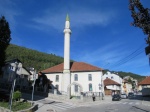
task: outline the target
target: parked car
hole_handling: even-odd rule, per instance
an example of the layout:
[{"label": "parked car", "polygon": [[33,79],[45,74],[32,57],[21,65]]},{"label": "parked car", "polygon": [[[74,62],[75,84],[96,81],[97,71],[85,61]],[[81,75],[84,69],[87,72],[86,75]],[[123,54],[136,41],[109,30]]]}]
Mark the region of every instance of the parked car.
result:
[{"label": "parked car", "polygon": [[125,99],[129,97],[125,94],[121,94],[121,98]]},{"label": "parked car", "polygon": [[128,98],[130,98],[134,97],[134,93],[130,92],[128,94]]},{"label": "parked car", "polygon": [[120,94],[114,94],[112,97],[112,101],[120,101],[121,99],[121,98]]}]

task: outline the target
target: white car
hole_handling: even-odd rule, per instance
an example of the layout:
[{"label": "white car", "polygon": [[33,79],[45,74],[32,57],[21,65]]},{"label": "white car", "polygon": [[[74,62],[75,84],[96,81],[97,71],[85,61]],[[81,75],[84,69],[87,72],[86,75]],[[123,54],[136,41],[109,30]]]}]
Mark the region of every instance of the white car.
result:
[{"label": "white car", "polygon": [[127,97],[127,95],[125,94],[121,94],[121,98],[126,99]]}]

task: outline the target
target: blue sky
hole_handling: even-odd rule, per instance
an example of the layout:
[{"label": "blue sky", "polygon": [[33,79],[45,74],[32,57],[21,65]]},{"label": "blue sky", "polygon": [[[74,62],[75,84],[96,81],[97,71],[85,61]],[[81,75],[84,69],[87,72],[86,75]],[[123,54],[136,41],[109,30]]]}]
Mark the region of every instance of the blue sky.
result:
[{"label": "blue sky", "polygon": [[[63,57],[63,49],[64,36],[63,32],[65,23],[66,15],[68,13],[70,17],[71,27],[72,32],[71,37],[71,59],[84,62],[106,69],[117,71],[121,71],[130,72],[142,75],[150,75],[150,68],[149,63],[148,56],[146,56],[144,50],[147,45],[146,44],[144,38],[146,38],[141,29],[129,25],[134,20],[131,18],[131,14],[128,8],[129,0],[27,0],[0,0],[0,15],[4,15],[9,23],[12,32],[11,36],[12,38],[11,43],[28,48],[40,51],[42,52],[55,54]],[[146,7],[150,8],[150,0],[141,0],[142,4]]]}]

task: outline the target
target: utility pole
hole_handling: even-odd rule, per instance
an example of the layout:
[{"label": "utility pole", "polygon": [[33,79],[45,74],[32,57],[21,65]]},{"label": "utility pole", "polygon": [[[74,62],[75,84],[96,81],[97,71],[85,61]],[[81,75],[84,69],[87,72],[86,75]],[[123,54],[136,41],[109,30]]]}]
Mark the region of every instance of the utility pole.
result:
[{"label": "utility pole", "polygon": [[34,88],[36,76],[36,69],[35,71],[33,67],[34,72],[33,73],[33,78],[34,80],[33,85],[32,96],[32,100],[31,98],[32,101],[32,105],[33,103],[33,98],[34,92]]},{"label": "utility pole", "polygon": [[18,64],[20,63],[16,62],[15,63],[15,74],[13,83],[10,95],[10,112],[11,112],[12,108],[12,103],[14,90],[15,89],[16,77],[18,68]]}]

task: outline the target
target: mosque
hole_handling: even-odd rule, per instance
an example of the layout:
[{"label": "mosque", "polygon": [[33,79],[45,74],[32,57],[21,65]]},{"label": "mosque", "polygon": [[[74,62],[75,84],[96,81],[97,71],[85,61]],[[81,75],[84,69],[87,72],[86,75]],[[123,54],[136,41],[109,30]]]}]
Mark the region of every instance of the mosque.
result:
[{"label": "mosque", "polygon": [[53,81],[54,88],[53,89],[57,88],[57,91],[62,94],[68,95],[69,97],[73,95],[78,96],[82,93],[90,92],[91,93],[103,93],[104,91],[104,87],[102,79],[103,72],[102,74],[102,68],[97,67],[84,62],[70,62],[70,38],[71,34],[70,23],[70,19],[68,15],[67,15],[65,24],[64,33],[64,63],[62,63],[58,65],[42,70],[42,74],[43,72],[47,77],[49,79],[52,81]]}]

